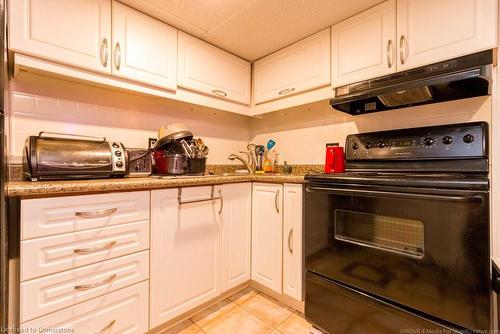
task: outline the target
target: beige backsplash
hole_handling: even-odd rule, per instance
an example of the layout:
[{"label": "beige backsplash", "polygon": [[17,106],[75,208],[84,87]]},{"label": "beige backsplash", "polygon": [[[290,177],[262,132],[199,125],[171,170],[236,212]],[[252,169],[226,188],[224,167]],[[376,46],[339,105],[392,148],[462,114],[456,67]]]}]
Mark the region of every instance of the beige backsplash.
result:
[{"label": "beige backsplash", "polygon": [[[344,145],[347,134],[401,128],[476,121],[491,121],[491,97],[487,96],[357,116],[351,116],[332,109],[326,101],[274,112],[252,118],[212,109],[163,99],[96,87],[22,72],[15,80],[10,81],[10,107],[7,114],[8,155],[10,163],[19,164],[24,143],[27,136],[34,135],[43,130],[60,132],[97,135],[104,135],[112,139],[122,141],[127,147],[143,147],[147,145],[147,137],[156,137],[156,131],[159,126],[175,122],[185,123],[197,136],[201,136],[209,147],[208,164],[213,166],[238,164],[227,159],[229,154],[244,150],[249,142],[265,145],[269,139],[275,140],[280,164],[285,161],[294,166],[323,165],[325,156],[325,144],[334,142]],[[296,167],[299,171],[305,168]]]}]

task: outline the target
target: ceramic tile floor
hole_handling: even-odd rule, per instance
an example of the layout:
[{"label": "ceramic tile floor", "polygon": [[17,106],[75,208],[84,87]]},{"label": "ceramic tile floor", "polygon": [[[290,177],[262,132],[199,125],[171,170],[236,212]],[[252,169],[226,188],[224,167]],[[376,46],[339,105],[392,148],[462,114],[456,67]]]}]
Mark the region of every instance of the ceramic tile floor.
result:
[{"label": "ceramic tile floor", "polygon": [[235,333],[242,334],[309,334],[311,326],[303,317],[300,313],[294,311],[283,305],[276,300],[263,294],[251,288],[247,288],[202,311],[191,318],[171,328],[160,333],[163,334],[231,334]]}]

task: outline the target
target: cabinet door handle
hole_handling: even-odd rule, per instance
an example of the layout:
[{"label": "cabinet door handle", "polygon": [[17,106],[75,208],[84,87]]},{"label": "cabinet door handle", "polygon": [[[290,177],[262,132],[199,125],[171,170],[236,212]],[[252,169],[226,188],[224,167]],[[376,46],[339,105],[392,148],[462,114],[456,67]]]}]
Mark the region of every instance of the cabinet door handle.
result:
[{"label": "cabinet door handle", "polygon": [[279,196],[280,192],[279,188],[276,192],[275,197],[275,207],[276,211],[279,215],[280,212],[279,207]]},{"label": "cabinet door handle", "polygon": [[114,53],[114,61],[116,70],[119,70],[121,65],[121,50],[120,43],[117,42],[115,46]]},{"label": "cabinet door handle", "polygon": [[102,67],[107,67],[108,59],[108,45],[107,38],[104,38],[101,44],[100,51],[100,56],[101,64],[104,66]]},{"label": "cabinet door handle", "polygon": [[116,212],[117,212],[117,208],[112,208],[104,210],[89,212],[75,212],[75,216],[88,219],[105,217],[111,215]]},{"label": "cabinet door handle", "polygon": [[219,190],[219,191],[220,205],[219,215],[221,215],[223,210],[224,203],[223,196],[220,189]]},{"label": "cabinet door handle", "polygon": [[284,95],[292,92],[295,91],[295,88],[288,88],[284,89],[278,92],[279,95]]},{"label": "cabinet door handle", "polygon": [[74,288],[76,290],[83,291],[98,287],[112,282],[113,281],[117,278],[117,274],[114,274],[99,282],[95,283],[80,285],[75,285]]},{"label": "cabinet door handle", "polygon": [[408,56],[409,53],[407,39],[405,35],[401,35],[400,38],[399,48],[400,50],[400,61],[403,66],[406,63]]},{"label": "cabinet door handle", "polygon": [[227,93],[221,90],[213,89],[215,90],[212,90],[213,93],[218,96],[225,97],[227,96]]},{"label": "cabinet door handle", "polygon": [[102,328],[99,330],[93,333],[94,334],[99,334],[104,332],[109,329],[113,326],[115,325],[116,321],[116,319],[111,321]]},{"label": "cabinet door handle", "polygon": [[107,250],[115,246],[117,242],[115,240],[104,245],[99,247],[87,248],[78,249],[74,249],[73,252],[77,254],[83,255],[97,252]]},{"label": "cabinet door handle", "polygon": [[389,68],[393,68],[392,67],[394,63],[395,51],[394,44],[392,40],[388,40],[387,47],[387,64]]},{"label": "cabinet door handle", "polygon": [[292,242],[293,238],[292,240],[293,234],[293,229],[294,228],[290,229],[288,236],[288,247],[290,254],[293,254],[293,246]]}]

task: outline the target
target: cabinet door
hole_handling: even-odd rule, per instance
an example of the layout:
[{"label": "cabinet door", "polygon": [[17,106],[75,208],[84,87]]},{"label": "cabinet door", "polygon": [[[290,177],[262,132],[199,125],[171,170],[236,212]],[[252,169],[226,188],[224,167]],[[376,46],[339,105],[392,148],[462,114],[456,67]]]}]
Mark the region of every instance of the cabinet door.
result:
[{"label": "cabinet door", "polygon": [[496,30],[497,0],[492,0],[397,0],[398,62],[398,70],[408,69],[496,47]]},{"label": "cabinet door", "polygon": [[257,282],[279,293],[282,293],[282,239],[283,227],[282,222],[283,216],[282,211],[282,201],[283,189],[282,185],[271,184],[253,183],[252,206],[252,279]]},{"label": "cabinet door", "polygon": [[250,280],[251,218],[252,194],[251,187],[251,183],[241,183],[239,184],[228,184],[223,186],[222,236],[222,290],[223,292],[235,287],[240,284]]},{"label": "cabinet door", "polygon": [[101,72],[110,72],[111,0],[74,0],[70,1],[52,0],[9,0],[9,48],[14,51],[64,64]]},{"label": "cabinet door", "polygon": [[284,248],[283,253],[283,293],[300,301],[303,301],[303,278],[304,274],[302,249],[303,213],[303,204],[302,206],[303,190],[301,184],[284,184],[283,213],[284,216],[283,221],[284,226],[283,231]]},{"label": "cabinet door", "polygon": [[[182,201],[199,201],[191,204],[178,204],[178,189],[155,190],[151,192],[152,217],[151,222],[150,274],[151,292],[150,306],[151,318],[151,329],[218,296],[221,290],[221,240],[219,211],[221,206],[220,201],[200,201],[211,197],[211,186],[182,188]],[[220,187],[216,187],[215,194],[219,193]]]},{"label": "cabinet door", "polygon": [[254,98],[256,104],[284,97],[288,95],[295,94],[330,85],[330,29],[328,28],[288,47],[261,59],[254,63]]},{"label": "cabinet door", "polygon": [[383,3],[333,26],[332,33],[332,86],[336,87],[396,72],[396,0],[391,0]]},{"label": "cabinet door", "polygon": [[250,63],[227,52],[189,35],[179,31],[178,44],[178,85],[181,87],[217,97],[245,104],[250,104],[250,97],[251,67]]},{"label": "cabinet door", "polygon": [[118,2],[113,0],[112,14],[113,18],[113,62],[112,71],[114,75],[137,81],[150,85],[171,90],[176,90],[177,62],[177,30],[163,23]]}]

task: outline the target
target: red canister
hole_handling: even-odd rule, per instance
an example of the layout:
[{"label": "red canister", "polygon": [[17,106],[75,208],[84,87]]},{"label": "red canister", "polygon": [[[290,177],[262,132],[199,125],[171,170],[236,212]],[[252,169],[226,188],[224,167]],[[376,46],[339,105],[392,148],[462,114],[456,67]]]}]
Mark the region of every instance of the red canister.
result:
[{"label": "red canister", "polygon": [[334,144],[326,144],[326,150],[325,169],[325,173],[341,173],[345,172],[345,160],[344,151],[343,147],[341,147],[336,143]]}]

